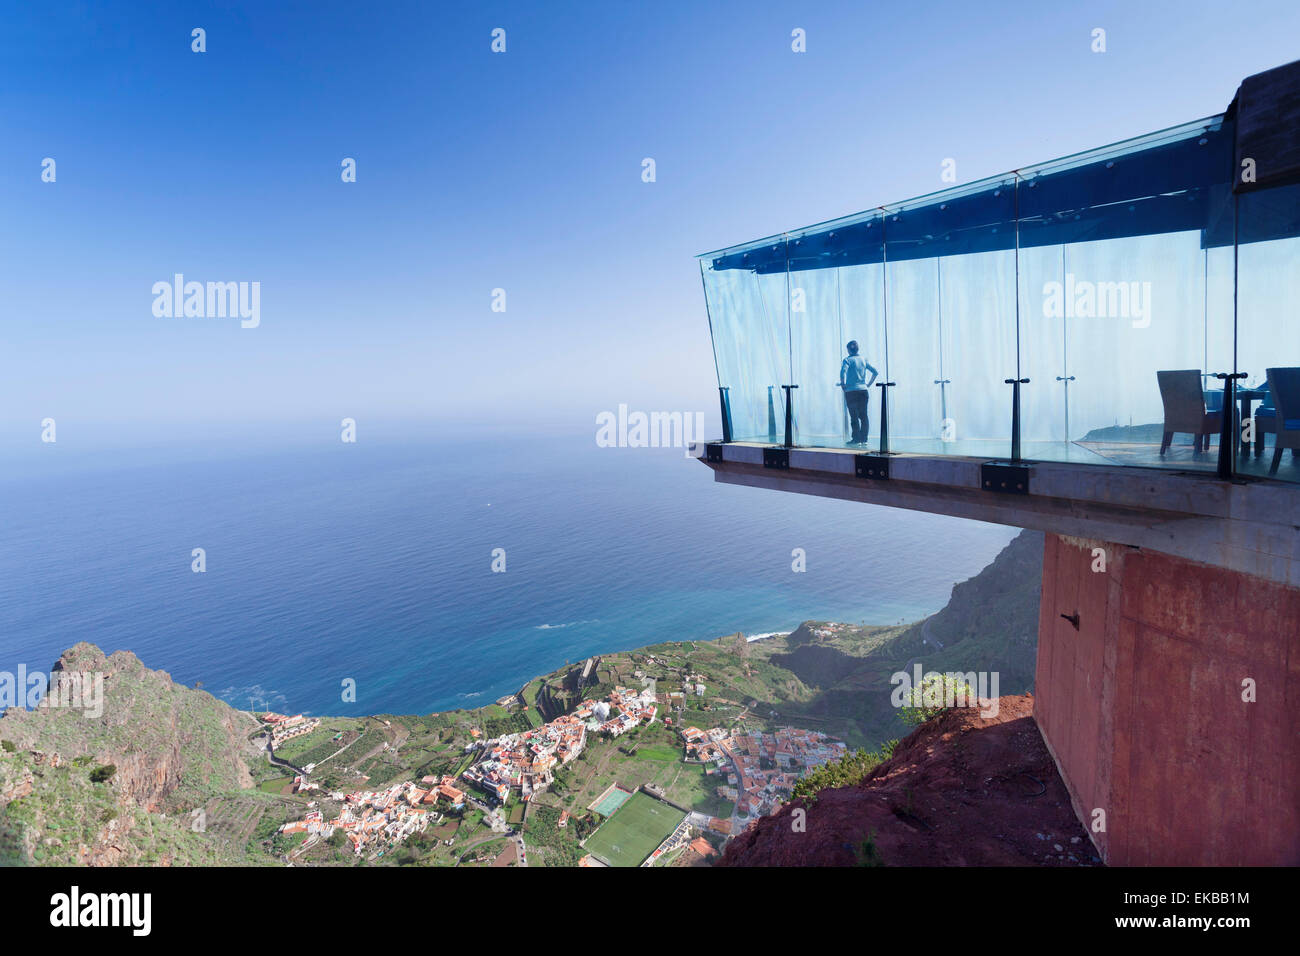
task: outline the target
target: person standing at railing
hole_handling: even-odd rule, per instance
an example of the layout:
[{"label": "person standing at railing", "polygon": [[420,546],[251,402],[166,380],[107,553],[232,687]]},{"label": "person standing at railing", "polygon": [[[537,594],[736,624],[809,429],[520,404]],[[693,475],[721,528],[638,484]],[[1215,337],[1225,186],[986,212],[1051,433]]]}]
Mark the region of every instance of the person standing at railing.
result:
[{"label": "person standing at railing", "polygon": [[851,425],[851,439],[849,444],[867,444],[869,429],[868,409],[869,389],[878,376],[878,371],[859,354],[859,344],[854,340],[847,343],[848,356],[842,361],[839,385],[843,391]]}]

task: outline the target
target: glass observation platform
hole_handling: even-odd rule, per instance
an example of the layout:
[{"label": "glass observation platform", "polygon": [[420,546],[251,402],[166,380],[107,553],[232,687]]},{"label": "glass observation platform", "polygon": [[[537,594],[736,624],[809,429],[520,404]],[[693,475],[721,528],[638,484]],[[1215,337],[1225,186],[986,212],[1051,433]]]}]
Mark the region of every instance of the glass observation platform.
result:
[{"label": "glass observation platform", "polygon": [[[1008,460],[1144,466],[1300,481],[1300,207],[1300,181],[1240,191],[1237,178],[1252,175],[1239,162],[1234,112],[1221,115],[699,257],[716,364],[725,442]],[[842,377],[850,340],[878,378]],[[849,411],[866,391],[866,425],[855,433]]]}]

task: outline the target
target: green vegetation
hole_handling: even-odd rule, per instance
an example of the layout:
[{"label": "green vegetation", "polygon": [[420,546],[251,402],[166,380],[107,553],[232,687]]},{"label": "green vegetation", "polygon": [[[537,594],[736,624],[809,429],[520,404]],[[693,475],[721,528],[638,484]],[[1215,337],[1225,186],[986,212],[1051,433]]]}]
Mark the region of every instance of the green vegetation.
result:
[{"label": "green vegetation", "polygon": [[260,791],[275,794],[281,794],[292,782],[292,778],[288,777],[276,777],[271,779],[260,782],[256,788]]},{"label": "green vegetation", "polygon": [[561,811],[548,806],[533,806],[523,832],[529,849],[530,866],[536,864],[535,856],[540,850],[541,862],[547,866],[576,866],[585,852],[577,843],[591,830],[591,822],[575,817],[569,819],[563,829],[559,825]]},{"label": "green vegetation", "polygon": [[484,736],[492,738],[508,734],[521,733],[532,728],[533,724],[528,715],[530,712],[519,712],[502,717],[489,719],[484,722]]},{"label": "green vegetation", "polygon": [[453,776],[458,776],[473,763],[477,755],[475,752],[471,751],[463,755],[457,764],[455,769],[452,773]]},{"label": "green vegetation", "polygon": [[899,709],[900,718],[909,725],[918,726],[952,706],[976,700],[976,690],[968,683],[947,674],[935,673],[924,678],[920,684],[911,688],[904,696],[905,705]]},{"label": "green vegetation", "polygon": [[854,849],[858,867],[878,867],[886,865],[881,858],[874,841],[876,833],[872,832]]},{"label": "green vegetation", "polygon": [[676,762],[683,759],[683,753],[680,747],[677,748],[666,746],[652,746],[639,748],[635,754],[638,759],[663,763]]},{"label": "green vegetation", "polygon": [[805,774],[795,785],[792,796],[810,801],[814,800],[818,791],[854,785],[859,783],[889,757],[898,741],[892,740],[883,745],[879,751],[873,752],[859,750],[836,761],[832,761]]},{"label": "green vegetation", "polygon": [[[312,733],[290,741],[276,750],[276,755],[298,766],[304,767],[321,762],[341,750],[346,754],[351,753],[355,748],[354,744],[362,737],[364,730],[364,721],[350,721],[346,722],[335,719],[327,719]],[[334,739],[341,732],[342,739]]]},{"label": "green vegetation", "polygon": [[506,837],[502,836],[498,838],[481,843],[468,850],[462,852],[459,858],[459,866],[491,866],[493,862],[508,845]]}]

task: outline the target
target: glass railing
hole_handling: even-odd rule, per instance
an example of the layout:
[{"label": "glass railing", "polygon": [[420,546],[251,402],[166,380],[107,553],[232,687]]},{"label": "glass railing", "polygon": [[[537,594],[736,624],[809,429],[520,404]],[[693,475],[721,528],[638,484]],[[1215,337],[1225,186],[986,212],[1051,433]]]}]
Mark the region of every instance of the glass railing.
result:
[{"label": "glass railing", "polygon": [[[1236,194],[1233,121],[1218,116],[1129,141],[700,257],[724,417],[732,441],[1007,459],[1131,465],[1263,475],[1300,479],[1300,184]],[[878,428],[882,401],[888,401],[888,438]]]}]

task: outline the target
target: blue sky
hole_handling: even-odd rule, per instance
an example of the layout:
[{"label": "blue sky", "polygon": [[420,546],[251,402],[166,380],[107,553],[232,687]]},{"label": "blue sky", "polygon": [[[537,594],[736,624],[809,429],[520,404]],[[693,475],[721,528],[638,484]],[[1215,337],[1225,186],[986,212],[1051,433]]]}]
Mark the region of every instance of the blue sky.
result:
[{"label": "blue sky", "polygon": [[[5,443],[37,441],[41,418],[55,417],[61,440],[128,442],[261,422],[336,432],[344,415],[378,431],[408,421],[519,429],[591,424],[601,409],[715,410],[714,375],[696,253],[939,189],[940,162],[952,156],[961,182],[1222,111],[1242,77],[1296,58],[1300,5],[1262,0],[1233,17],[1218,3],[751,3],[380,3],[4,3],[0,45],[0,202],[6,225],[0,244],[0,435]],[[191,280],[261,282],[261,326],[243,330],[234,319],[155,318],[151,286],[179,272]],[[340,182],[342,158],[356,158],[357,183]],[[1107,53],[1090,51],[1093,28],[1107,30]],[[507,53],[490,52],[494,27],[506,29]],[[57,182],[41,182],[42,158],[56,159]],[[206,53],[191,52],[192,28],[206,29]],[[792,29],[806,30],[807,53],[791,52]],[[641,182],[642,158],[656,160],[657,182]],[[491,311],[492,289],[506,289],[506,312]]]}]

